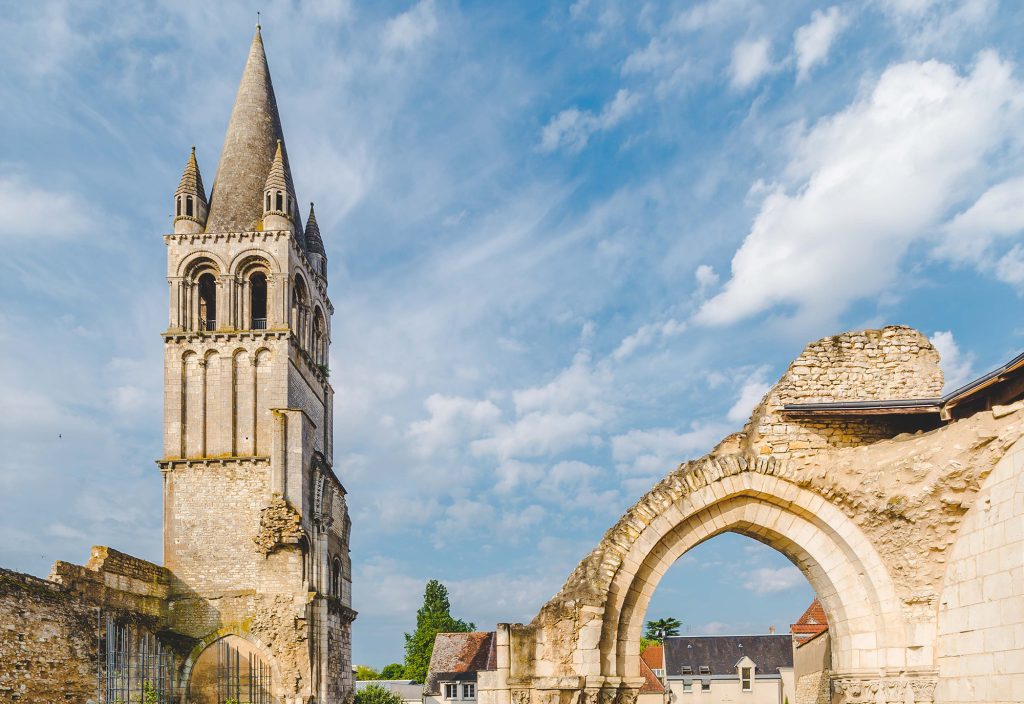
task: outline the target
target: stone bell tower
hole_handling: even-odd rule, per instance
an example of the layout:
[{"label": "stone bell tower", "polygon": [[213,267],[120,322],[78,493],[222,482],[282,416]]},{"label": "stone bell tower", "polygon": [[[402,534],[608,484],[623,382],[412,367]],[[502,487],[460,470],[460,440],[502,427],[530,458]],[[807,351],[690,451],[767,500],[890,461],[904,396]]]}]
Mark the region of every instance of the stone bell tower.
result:
[{"label": "stone bell tower", "polygon": [[331,315],[325,249],[312,208],[304,231],[261,33],[257,26],[233,108],[212,192],[208,201],[193,148],[174,198],[174,233],[164,236],[168,254],[169,320],[164,336],[164,456],[159,462],[164,484],[164,560],[173,577],[167,617],[171,628],[196,643],[179,673],[183,701],[220,704],[225,692],[240,692],[241,701],[275,701],[284,704],[342,702],[351,697],[351,602],[350,523],[343,486],[333,470],[333,396],[328,367]]}]

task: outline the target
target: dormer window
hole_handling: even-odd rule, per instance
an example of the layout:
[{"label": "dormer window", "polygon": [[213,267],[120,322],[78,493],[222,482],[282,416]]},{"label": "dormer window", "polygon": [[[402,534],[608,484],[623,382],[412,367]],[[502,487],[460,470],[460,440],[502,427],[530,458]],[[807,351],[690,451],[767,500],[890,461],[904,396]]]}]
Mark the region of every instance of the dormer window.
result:
[{"label": "dormer window", "polygon": [[702,675],[709,675],[711,674],[710,669],[710,667],[706,665],[702,665],[700,666],[699,667],[699,674]]},{"label": "dormer window", "polygon": [[465,699],[475,699],[475,683],[464,683],[462,686],[462,697],[465,701]]},{"label": "dormer window", "polygon": [[453,700],[458,699],[458,683],[445,683],[444,688],[444,698],[446,699]]},{"label": "dormer window", "polygon": [[744,666],[740,668],[741,690],[745,692],[753,692],[753,668]]},{"label": "dormer window", "polygon": [[684,665],[681,669],[681,674],[686,675],[692,675],[693,671],[692,666],[688,665]]}]

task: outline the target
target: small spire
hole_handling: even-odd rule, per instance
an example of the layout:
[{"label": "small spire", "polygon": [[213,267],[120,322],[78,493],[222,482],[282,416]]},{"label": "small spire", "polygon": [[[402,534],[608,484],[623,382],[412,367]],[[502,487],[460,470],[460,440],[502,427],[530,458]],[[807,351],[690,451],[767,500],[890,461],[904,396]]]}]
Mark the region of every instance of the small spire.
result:
[{"label": "small spire", "polygon": [[326,254],[323,242],[314,211],[314,205],[311,201],[305,232],[305,240],[307,249],[310,253],[322,255],[326,260]]},{"label": "small spire", "polygon": [[268,175],[265,183],[264,190],[279,190],[294,197],[290,192],[289,183],[284,164],[282,140],[277,138],[276,145],[276,149]]},{"label": "small spire", "polygon": [[176,195],[192,195],[197,197],[205,205],[207,201],[200,170],[195,155],[195,147],[193,144],[190,155],[184,170],[178,187],[176,191]]}]

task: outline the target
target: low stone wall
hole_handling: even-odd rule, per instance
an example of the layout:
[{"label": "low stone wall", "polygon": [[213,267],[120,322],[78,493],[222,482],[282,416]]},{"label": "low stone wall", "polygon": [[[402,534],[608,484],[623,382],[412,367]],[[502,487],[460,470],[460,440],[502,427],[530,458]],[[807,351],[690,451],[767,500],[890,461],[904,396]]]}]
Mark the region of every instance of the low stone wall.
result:
[{"label": "low stone wall", "polygon": [[139,624],[154,632],[162,626],[170,579],[164,568],[99,545],[93,549],[85,567],[63,562],[55,563],[49,580],[0,569],[0,702],[20,702],[26,704],[52,704],[57,702],[84,704],[97,698],[97,667],[101,633],[101,617],[107,614]]},{"label": "low stone wall", "polygon": [[39,703],[70,702],[83,703],[96,697],[97,611],[57,584],[27,575],[0,569],[0,701],[8,702]]}]

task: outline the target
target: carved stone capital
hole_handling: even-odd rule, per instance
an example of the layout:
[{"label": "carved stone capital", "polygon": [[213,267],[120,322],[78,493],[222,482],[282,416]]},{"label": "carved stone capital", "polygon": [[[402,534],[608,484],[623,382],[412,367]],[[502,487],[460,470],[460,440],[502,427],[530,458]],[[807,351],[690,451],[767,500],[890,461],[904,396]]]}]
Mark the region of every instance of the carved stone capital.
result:
[{"label": "carved stone capital", "polygon": [[837,698],[833,700],[835,704],[933,704],[937,678],[933,676],[912,676],[902,675],[898,677],[870,678],[841,676],[832,679],[832,689]]},{"label": "carved stone capital", "polygon": [[512,704],[531,704],[531,691],[528,689],[513,689],[511,694],[512,698]]}]

